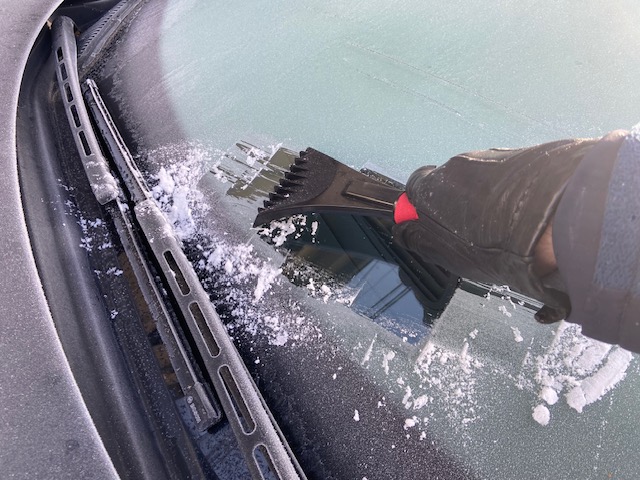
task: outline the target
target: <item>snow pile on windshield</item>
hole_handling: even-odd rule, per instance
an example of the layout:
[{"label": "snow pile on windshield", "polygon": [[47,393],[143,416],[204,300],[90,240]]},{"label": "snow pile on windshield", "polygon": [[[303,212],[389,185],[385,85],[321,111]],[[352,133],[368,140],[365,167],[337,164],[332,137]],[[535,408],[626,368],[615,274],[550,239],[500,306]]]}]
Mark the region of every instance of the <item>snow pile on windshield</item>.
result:
[{"label": "snow pile on windshield", "polygon": [[193,237],[197,231],[196,223],[193,214],[194,205],[197,201],[199,210],[204,209],[205,214],[207,206],[202,200],[203,196],[196,187],[197,183],[203,175],[202,169],[207,157],[206,151],[199,148],[191,148],[186,162],[162,166],[159,171],[154,177],[155,184],[152,190],[152,194],[167,218],[173,226],[176,233],[181,240]]},{"label": "snow pile on windshield", "polygon": [[558,328],[554,339],[546,354],[527,360],[535,370],[535,381],[540,390],[539,397],[544,403],[537,406],[538,416],[534,411],[534,418],[543,425],[550,420],[538,413],[556,404],[563,393],[568,406],[580,413],[585,407],[599,400],[610,391],[624,378],[633,358],[632,354],[624,349],[593,340],[579,334],[580,328],[574,324],[562,323]]},{"label": "snow pile on windshield", "polygon": [[[317,327],[311,324],[295,301],[283,306],[269,299],[274,287],[286,287],[288,283],[281,275],[281,269],[258,255],[251,244],[238,243],[221,235],[206,224],[205,217],[210,207],[204,203],[202,194],[197,186],[205,172],[210,171],[223,175],[222,171],[218,169],[219,162],[203,147],[195,145],[178,147],[164,147],[162,151],[148,152],[147,157],[161,157],[163,166],[149,178],[154,198],[180,238],[205,288],[213,297],[219,314],[226,320],[227,328],[231,334],[241,331],[253,335],[262,335],[273,345],[298,344],[321,335]],[[249,151],[247,164],[255,164],[256,154]],[[179,151],[181,157],[167,160],[167,156]],[[227,155],[223,151],[218,155]]]}]

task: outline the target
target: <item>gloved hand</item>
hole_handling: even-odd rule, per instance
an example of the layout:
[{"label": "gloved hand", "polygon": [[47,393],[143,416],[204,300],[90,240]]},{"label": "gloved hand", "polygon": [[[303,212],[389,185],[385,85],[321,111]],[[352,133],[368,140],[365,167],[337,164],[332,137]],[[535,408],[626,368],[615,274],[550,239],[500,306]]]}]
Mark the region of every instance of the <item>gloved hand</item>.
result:
[{"label": "gloved hand", "polygon": [[566,318],[571,308],[566,289],[557,271],[545,272],[535,255],[536,246],[550,224],[566,183],[585,154],[598,140],[564,140],[521,149],[495,149],[467,153],[456,156],[439,168],[423,167],[414,172],[409,179],[406,189],[408,199],[417,211],[418,219],[399,222],[393,229],[394,241],[404,248],[416,252],[427,261],[437,264],[465,278],[490,284],[509,285],[511,289],[542,301],[545,305],[535,316],[541,323],[549,323]]}]

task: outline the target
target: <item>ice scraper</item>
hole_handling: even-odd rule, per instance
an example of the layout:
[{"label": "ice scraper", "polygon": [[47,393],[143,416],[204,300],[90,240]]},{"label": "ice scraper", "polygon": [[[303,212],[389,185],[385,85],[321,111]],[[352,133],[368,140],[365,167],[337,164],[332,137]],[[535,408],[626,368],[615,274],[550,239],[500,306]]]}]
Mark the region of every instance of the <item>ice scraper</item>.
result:
[{"label": "ice scraper", "polygon": [[254,222],[254,227],[262,225],[277,219],[303,213],[345,213],[388,218],[396,223],[417,219],[417,212],[402,190],[370,177],[343,164],[316,149],[308,148],[299,155],[261,208]]}]

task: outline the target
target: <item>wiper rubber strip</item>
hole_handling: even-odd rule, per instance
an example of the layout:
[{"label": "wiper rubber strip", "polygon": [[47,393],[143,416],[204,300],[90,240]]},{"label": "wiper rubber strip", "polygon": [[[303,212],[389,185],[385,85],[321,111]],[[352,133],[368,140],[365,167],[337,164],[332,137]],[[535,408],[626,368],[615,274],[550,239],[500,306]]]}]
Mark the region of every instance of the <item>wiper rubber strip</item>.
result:
[{"label": "wiper rubber strip", "polygon": [[[154,200],[125,143],[119,133],[99,93],[97,85],[90,79],[84,83],[85,100],[90,109],[97,127],[121,176],[133,205],[133,217],[163,273],[172,298],[183,317],[203,362],[204,366],[238,442],[252,476],[256,479],[276,478],[291,479],[306,478],[227,332],[226,327],[216,312],[193,267],[187,258],[173,229]],[[116,200],[106,207],[113,213],[116,208],[124,219],[130,213],[118,197],[120,190],[101,151],[82,99],[77,70],[76,48],[72,21],[64,16],[54,20],[54,54],[59,60],[58,81],[76,143],[96,198],[103,205]],[[120,223],[118,230],[126,235],[124,244],[131,245],[133,222]],[[206,392],[197,392],[198,382],[194,381],[194,393],[201,393],[200,398],[205,400]],[[140,250],[136,246],[137,254],[126,248],[127,254],[139,258]],[[177,347],[181,354],[187,355]]]}]

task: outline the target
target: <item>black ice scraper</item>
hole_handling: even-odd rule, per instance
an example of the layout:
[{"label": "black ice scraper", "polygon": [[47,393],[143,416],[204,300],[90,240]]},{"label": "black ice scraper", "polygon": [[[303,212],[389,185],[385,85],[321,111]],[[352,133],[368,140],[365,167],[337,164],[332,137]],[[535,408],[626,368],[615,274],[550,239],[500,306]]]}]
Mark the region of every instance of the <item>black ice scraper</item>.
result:
[{"label": "black ice scraper", "polygon": [[254,222],[254,227],[262,225],[271,221],[296,214],[338,212],[371,216],[384,217],[397,222],[416,219],[418,215],[402,190],[386,184],[348,167],[329,156],[310,147],[298,156],[263,205]]}]

